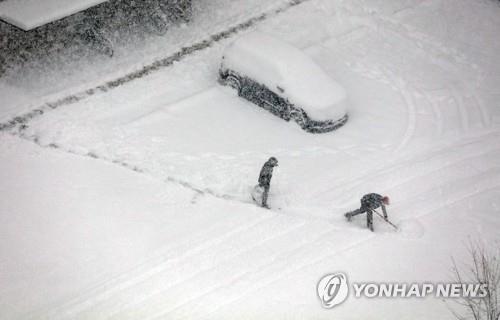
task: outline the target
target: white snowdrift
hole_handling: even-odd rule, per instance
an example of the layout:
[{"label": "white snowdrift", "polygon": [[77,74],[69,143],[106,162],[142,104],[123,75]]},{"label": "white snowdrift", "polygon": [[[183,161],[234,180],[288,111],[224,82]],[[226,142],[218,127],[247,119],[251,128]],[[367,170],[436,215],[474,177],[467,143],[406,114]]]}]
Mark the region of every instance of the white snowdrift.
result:
[{"label": "white snowdrift", "polygon": [[243,76],[247,76],[253,80],[264,85],[277,94],[286,98],[292,103],[307,112],[309,116],[315,120],[335,120],[343,117],[346,113],[346,93],[343,87],[338,84],[304,53],[292,45],[265,34],[257,32],[252,32],[241,37],[228,46],[224,53],[222,65],[223,70],[232,70]]}]

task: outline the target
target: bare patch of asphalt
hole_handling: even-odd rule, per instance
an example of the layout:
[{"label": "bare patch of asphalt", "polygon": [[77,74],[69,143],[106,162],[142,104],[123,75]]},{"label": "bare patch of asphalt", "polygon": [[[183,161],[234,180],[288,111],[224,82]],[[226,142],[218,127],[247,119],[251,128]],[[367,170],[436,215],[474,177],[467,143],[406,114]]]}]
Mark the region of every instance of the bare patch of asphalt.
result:
[{"label": "bare patch of asphalt", "polygon": [[278,8],[249,19],[225,30],[210,36],[206,39],[188,46],[183,47],[168,57],[162,58],[137,70],[115,79],[73,94],[68,95],[55,101],[47,102],[40,106],[35,108],[28,112],[1,123],[0,124],[0,132],[4,131],[9,131],[17,128],[22,131],[30,121],[50,111],[85,99],[97,93],[106,92],[124,84],[151,74],[159,70],[170,66],[175,63],[192,54],[210,47],[221,40],[226,39],[239,32],[247,29],[259,22],[285,11],[292,7],[310,0],[290,0],[285,4]]}]

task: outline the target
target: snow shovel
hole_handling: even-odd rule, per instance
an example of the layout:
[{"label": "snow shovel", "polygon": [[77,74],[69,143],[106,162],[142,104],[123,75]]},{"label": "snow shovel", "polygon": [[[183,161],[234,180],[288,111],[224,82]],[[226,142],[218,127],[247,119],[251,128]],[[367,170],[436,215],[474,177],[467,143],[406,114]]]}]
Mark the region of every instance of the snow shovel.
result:
[{"label": "snow shovel", "polygon": [[251,193],[252,198],[257,205],[261,206],[262,204],[262,198],[264,190],[264,188],[258,185],[256,185],[253,189]]},{"label": "snow shovel", "polygon": [[390,221],[388,219],[384,218],[384,216],[377,211],[373,209],[374,212],[386,222],[396,229],[397,231],[398,229],[398,227]]}]

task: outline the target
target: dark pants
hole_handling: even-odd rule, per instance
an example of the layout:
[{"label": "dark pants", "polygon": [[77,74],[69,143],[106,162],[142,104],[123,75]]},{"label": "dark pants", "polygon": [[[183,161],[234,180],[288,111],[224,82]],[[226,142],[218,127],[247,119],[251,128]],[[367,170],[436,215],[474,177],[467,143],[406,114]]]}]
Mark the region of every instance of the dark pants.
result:
[{"label": "dark pants", "polygon": [[368,228],[372,231],[374,231],[373,226],[373,211],[369,209],[361,208],[360,208],[346,214],[346,217],[348,217],[348,219],[353,218],[351,217],[364,213],[368,214],[367,215],[367,228]]},{"label": "dark pants", "polygon": [[[365,213],[367,214],[367,227],[372,231],[374,231],[373,226],[373,213],[372,209],[366,208],[362,206],[362,207],[351,212],[346,213],[345,216],[350,220],[352,217],[360,214]],[[385,206],[381,205],[382,210],[384,219],[388,218]]]},{"label": "dark pants", "polygon": [[262,194],[262,207],[264,207],[268,208],[267,202],[269,190],[270,189],[270,185],[258,185],[264,190]]}]

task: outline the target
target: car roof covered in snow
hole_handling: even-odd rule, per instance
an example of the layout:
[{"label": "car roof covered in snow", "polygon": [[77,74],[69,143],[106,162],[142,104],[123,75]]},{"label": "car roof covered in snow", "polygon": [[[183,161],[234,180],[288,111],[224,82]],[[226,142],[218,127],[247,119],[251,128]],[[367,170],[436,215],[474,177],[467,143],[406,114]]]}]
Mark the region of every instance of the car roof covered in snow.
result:
[{"label": "car roof covered in snow", "polygon": [[263,33],[253,32],[239,38],[225,49],[222,67],[236,72],[243,76],[246,76],[264,85],[279,95],[286,97],[289,101],[305,110],[311,116],[318,120],[323,120],[343,117],[346,112],[345,106],[346,96],[345,90],[308,56],[294,46]]},{"label": "car roof covered in snow", "polygon": [[0,3],[0,19],[27,31],[71,15],[78,12],[107,1],[109,0],[22,0],[6,0],[1,2]]}]

